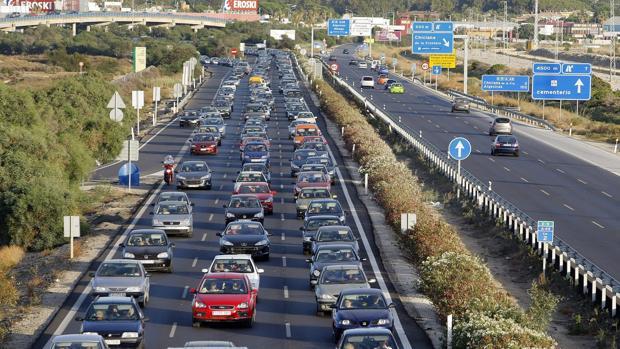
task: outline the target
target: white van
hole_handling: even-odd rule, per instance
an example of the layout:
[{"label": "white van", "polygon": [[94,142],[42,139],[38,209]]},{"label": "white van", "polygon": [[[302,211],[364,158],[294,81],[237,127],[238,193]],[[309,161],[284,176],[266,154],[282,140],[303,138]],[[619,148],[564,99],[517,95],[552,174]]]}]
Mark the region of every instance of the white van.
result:
[{"label": "white van", "polygon": [[361,61],[358,63],[358,67],[360,68],[367,69],[368,67],[367,62],[365,61]]},{"label": "white van", "polygon": [[363,88],[370,88],[374,89],[375,85],[375,82],[372,76],[363,76],[360,84],[362,89]]}]

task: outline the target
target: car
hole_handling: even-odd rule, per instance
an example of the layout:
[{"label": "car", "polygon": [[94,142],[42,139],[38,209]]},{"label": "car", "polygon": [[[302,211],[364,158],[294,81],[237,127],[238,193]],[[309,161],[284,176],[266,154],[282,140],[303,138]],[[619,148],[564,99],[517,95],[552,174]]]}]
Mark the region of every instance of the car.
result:
[{"label": "car", "polygon": [[305,215],[306,218],[318,215],[324,215],[337,216],[342,224],[344,224],[346,220],[346,214],[342,208],[338,200],[330,198],[326,199],[315,199],[309,202]]},{"label": "car", "polygon": [[269,107],[265,105],[257,103],[248,103],[245,108],[244,115],[244,119],[248,119],[251,115],[255,115],[263,117],[266,120],[270,120],[270,115],[271,113]]},{"label": "car", "polygon": [[240,184],[237,191],[233,194],[243,194],[254,195],[260,202],[264,210],[265,214],[269,215],[273,214],[273,209],[274,197],[277,192],[271,190],[268,183],[263,182],[261,183],[256,183],[249,182]]},{"label": "car", "polygon": [[256,314],[256,295],[257,291],[252,288],[251,283],[247,275],[238,273],[208,273],[203,275],[197,287],[190,289],[190,293],[193,294],[192,309],[192,323],[193,327],[200,327],[203,322],[242,322],[248,327],[252,327],[254,323]]},{"label": "car", "polygon": [[[332,158],[328,156],[317,156],[313,157],[310,157],[307,159],[305,164],[317,164],[324,165],[326,168],[330,177],[332,184],[335,184],[336,174],[335,172],[336,166],[332,160]],[[323,150],[314,147],[315,150],[320,151],[327,151],[327,147]]]},{"label": "car", "polygon": [[327,244],[346,244],[350,246],[359,254],[359,248],[358,239],[354,235],[351,228],[345,225],[338,226],[329,226],[319,227],[314,238],[311,239],[312,243],[311,249],[313,254],[321,246]]},{"label": "car", "polygon": [[288,102],[300,102],[304,103],[303,95],[300,89],[298,88],[291,88],[283,91],[283,94],[285,98],[285,103]]},{"label": "car", "polygon": [[[291,121],[297,119],[301,113],[309,111],[307,106],[301,103],[294,103],[290,104],[285,107],[287,120]],[[308,123],[313,123],[311,122],[305,122]]]},{"label": "car", "polygon": [[263,173],[268,184],[269,183],[271,182],[271,173],[269,168],[263,163],[246,163],[242,165],[242,169],[238,172],[255,172],[257,171]]},{"label": "car", "polygon": [[193,231],[193,221],[192,208],[187,202],[181,201],[164,201],[157,204],[154,209],[150,214],[152,215],[152,228],[164,230],[168,234],[181,234],[191,238]]},{"label": "car", "polygon": [[83,317],[77,317],[76,320],[82,322],[81,331],[83,333],[100,335],[105,338],[106,345],[138,348],[143,345],[145,322],[149,320],[145,316],[133,297],[98,297],[89,305]]},{"label": "car", "polygon": [[175,169],[177,185],[177,189],[188,188],[199,188],[212,189],[212,173],[209,167],[205,161],[184,161]]},{"label": "car", "polygon": [[389,79],[389,78],[385,81],[384,88],[385,90],[389,90],[389,87],[393,84],[397,82],[397,81],[393,79]]},{"label": "car", "polygon": [[349,61],[348,65],[353,66],[354,66],[358,65],[358,61],[354,59],[353,59]]},{"label": "car", "polygon": [[515,136],[511,135],[499,135],[495,137],[495,138],[491,146],[491,155],[493,156],[503,154],[510,154],[518,157],[520,153],[518,140]]},{"label": "car", "polygon": [[309,277],[310,287],[314,288],[313,280],[316,281],[320,275],[324,267],[328,265],[345,264],[357,264],[361,265],[362,260],[351,245],[345,244],[332,243],[330,244],[324,244],[317,248],[312,255],[312,258],[306,260],[306,262],[310,264],[310,270]]},{"label": "car", "polygon": [[333,303],[335,304],[340,292],[347,289],[366,288],[370,288],[370,284],[375,283],[376,279],[368,279],[361,266],[357,263],[351,264],[344,264],[328,265],[324,267],[318,279],[312,282],[315,286],[315,290],[316,309],[317,315],[321,315],[326,311],[331,311]]},{"label": "car", "polygon": [[300,231],[302,232],[302,241],[303,239],[302,247],[304,253],[311,253],[312,249],[312,239],[316,237],[316,234],[319,228],[323,226],[328,226],[341,225],[340,220],[335,216],[324,215],[320,216],[307,217],[304,220],[303,226],[300,227]]},{"label": "car", "polygon": [[344,49],[343,52],[343,54],[349,54],[350,53],[348,49]]},{"label": "car", "polygon": [[215,111],[217,116],[210,116],[202,119],[201,121],[201,125],[208,126],[213,126],[217,127],[218,131],[219,132],[221,137],[219,138],[225,138],[226,134],[226,128],[227,124],[226,124],[221,116],[220,117],[219,111]]},{"label": "car", "polygon": [[300,149],[309,149],[317,151],[324,152],[328,151],[328,148],[326,143],[322,141],[305,141],[297,148]]},{"label": "car", "polygon": [[233,111],[233,105],[230,103],[224,100],[217,100],[213,102],[213,106],[219,111],[221,116],[224,118],[230,118]]},{"label": "car", "polygon": [[388,78],[387,74],[381,74],[377,79],[377,84],[382,85],[386,83],[388,79]]},{"label": "car", "polygon": [[238,174],[236,179],[232,181],[235,183],[233,189],[233,193],[238,192],[241,184],[249,182],[253,183],[262,182],[268,182],[265,176],[262,172],[256,171],[243,171]]},{"label": "car", "polygon": [[405,93],[405,89],[403,84],[395,82],[390,85],[389,84],[388,91],[392,94],[403,94]]},{"label": "car", "polygon": [[[239,149],[241,153],[246,145],[246,144],[250,143],[259,142],[263,144],[269,149],[271,145],[271,144],[270,140],[260,136],[254,131],[249,131],[243,135],[242,136],[241,143],[240,141],[239,148]],[[265,133],[264,130],[263,132],[259,132],[261,133]],[[252,136],[255,135],[256,133],[256,136]]]},{"label": "car", "polygon": [[293,138],[294,146],[295,149],[303,143],[304,137],[315,136],[321,136],[322,134],[317,124],[309,123],[306,124],[301,124],[296,126],[295,131]]},{"label": "car", "polygon": [[67,349],[76,348],[99,349],[109,349],[109,346],[105,342],[102,336],[97,334],[66,334],[64,335],[57,335],[51,339],[51,343],[47,349]]},{"label": "car", "polygon": [[310,157],[318,156],[319,152],[311,149],[296,149],[290,161],[291,173],[291,177],[295,177],[300,170],[301,166],[306,163],[306,160]]},{"label": "car", "polygon": [[381,348],[400,349],[395,338],[390,330],[383,328],[359,328],[357,329],[348,329],[343,332],[335,347],[337,349],[362,348],[376,348],[383,349]]},{"label": "car", "polygon": [[207,133],[199,133],[194,135],[189,139],[190,147],[190,154],[194,155],[203,154],[209,154],[216,155],[218,152],[218,142],[216,138],[213,134]]},{"label": "car", "polygon": [[373,70],[377,70],[380,66],[380,61],[378,60],[372,60],[371,63],[371,69]]},{"label": "car", "polygon": [[190,200],[187,194],[188,193],[177,191],[167,191],[165,192],[161,192],[158,196],[154,203],[151,204],[151,206],[155,206],[161,202],[166,201],[180,201],[185,202],[190,205],[190,210],[194,205]]},{"label": "car", "polygon": [[258,297],[260,282],[260,274],[264,273],[264,270],[257,267],[252,258],[251,255],[245,254],[238,254],[234,255],[219,255],[215,256],[209,268],[201,270],[204,273],[217,273],[228,272],[241,273],[246,275],[250,281],[252,287],[255,289]]},{"label": "car", "polygon": [[470,104],[468,100],[464,98],[455,98],[452,103],[451,112],[459,111],[463,111],[469,113],[470,111]]},{"label": "car", "polygon": [[368,67],[368,65],[366,61],[360,61],[358,64],[358,68],[367,69]]},{"label": "car", "polygon": [[505,117],[498,117],[494,119],[495,120],[489,122],[491,125],[489,129],[489,134],[490,136],[494,136],[500,134],[512,134],[512,124],[510,119]]},{"label": "car", "polygon": [[239,219],[247,219],[263,223],[264,219],[264,210],[259,200],[255,195],[247,194],[238,194],[236,195],[232,195],[228,204],[224,204],[225,212],[225,220],[226,224]]},{"label": "car", "polygon": [[190,126],[191,127],[196,127],[200,125],[200,117],[197,111],[186,111],[180,116],[179,117],[179,126],[182,127]]},{"label": "car", "polygon": [[391,310],[396,306],[392,303],[388,303],[381,289],[368,288],[366,289],[349,289],[341,291],[337,301],[333,306],[332,317],[332,329],[335,340],[338,341],[345,330],[356,328],[383,328],[393,331],[393,316]]},{"label": "car", "polygon": [[122,258],[135,260],[143,264],[145,270],[161,270],[170,273],[173,271],[173,251],[175,244],[170,241],[163,230],[155,229],[135,229],[128,234],[124,242],[120,243],[121,253]]},{"label": "car", "polygon": [[310,111],[302,111],[297,113],[297,118],[296,120],[304,121],[306,123],[315,123],[316,125],[316,116]]},{"label": "car", "polygon": [[222,140],[222,136],[220,132],[219,127],[215,125],[201,125],[192,133],[195,134],[211,134],[216,139],[218,147],[219,145],[220,147]]},{"label": "car", "polygon": [[301,172],[298,174],[296,182],[293,182],[294,186],[293,191],[294,196],[296,199],[303,188],[308,187],[324,188],[331,191],[331,180],[330,176],[318,171],[309,171],[307,172]]},{"label": "car", "polygon": [[374,89],[375,85],[375,82],[372,76],[363,76],[360,83],[361,88],[370,88]]},{"label": "car", "polygon": [[207,341],[194,341],[186,342],[183,348],[196,348],[196,349],[200,348],[205,349],[203,348],[221,349],[225,348],[236,349],[249,349],[246,347],[240,347],[236,346],[233,342],[227,341],[223,341],[209,340]]},{"label": "car", "polygon": [[220,252],[226,254],[249,254],[253,257],[260,257],[268,261],[270,253],[270,241],[268,237],[272,235],[266,231],[261,223],[248,220],[239,220],[228,224],[223,232],[215,234],[219,237]]},{"label": "car", "polygon": [[268,168],[270,165],[270,154],[269,149],[263,142],[257,141],[259,142],[249,142],[245,144],[241,153],[241,158],[242,164],[248,163],[264,163]]},{"label": "car", "polygon": [[323,187],[303,187],[299,193],[296,199],[296,212],[298,218],[305,218],[305,212],[310,201],[317,199],[334,198],[336,197],[331,194],[330,190]]},{"label": "car", "polygon": [[89,274],[92,278],[91,283],[91,294],[93,297],[122,296],[128,296],[136,298],[140,306],[145,307],[149,300],[150,282],[150,277],[141,263],[135,260],[121,259],[110,259],[102,262],[96,271]]},{"label": "car", "polygon": [[[213,114],[218,115],[219,113],[219,111],[216,107],[212,106],[204,106],[199,109],[199,113],[202,115],[209,114]],[[235,88],[234,86],[233,88]]]},{"label": "car", "polygon": [[389,70],[387,66],[380,66],[377,71],[379,75],[386,75],[386,77],[389,73]]},{"label": "car", "polygon": [[331,62],[336,62],[337,60],[336,56],[332,55],[330,55],[328,59],[328,62],[333,63]]},{"label": "car", "polygon": [[296,127],[299,125],[312,123],[305,119],[304,120],[300,120],[294,119],[296,120],[292,120],[288,126],[289,138],[290,139],[292,139],[294,136]]}]

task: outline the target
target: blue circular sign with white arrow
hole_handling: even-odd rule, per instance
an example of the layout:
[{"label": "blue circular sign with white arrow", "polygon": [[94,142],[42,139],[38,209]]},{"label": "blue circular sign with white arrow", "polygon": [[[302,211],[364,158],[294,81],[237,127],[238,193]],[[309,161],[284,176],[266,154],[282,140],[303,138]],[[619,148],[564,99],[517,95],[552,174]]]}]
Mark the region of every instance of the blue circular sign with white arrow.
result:
[{"label": "blue circular sign with white arrow", "polygon": [[471,153],[472,148],[470,142],[466,139],[462,137],[457,137],[450,142],[448,151],[450,156],[454,159],[459,161],[468,158]]}]

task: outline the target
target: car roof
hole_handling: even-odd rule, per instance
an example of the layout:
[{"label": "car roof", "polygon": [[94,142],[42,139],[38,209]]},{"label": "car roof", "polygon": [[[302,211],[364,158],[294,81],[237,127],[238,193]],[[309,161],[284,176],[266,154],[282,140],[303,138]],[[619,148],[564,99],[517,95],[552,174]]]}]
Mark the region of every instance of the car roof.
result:
[{"label": "car roof", "polygon": [[352,232],[352,230],[349,226],[343,225],[335,225],[333,226],[328,226],[320,227],[319,230],[324,231],[345,230],[343,229],[345,229]]},{"label": "car roof", "polygon": [[239,174],[239,175],[244,174],[261,174],[262,176],[263,172],[259,171],[241,171]]},{"label": "car roof", "polygon": [[343,295],[354,294],[368,294],[379,295],[383,295],[383,291],[381,289],[371,288],[357,288],[355,289],[346,289],[341,291],[342,296]]},{"label": "car roof", "polygon": [[221,259],[228,259],[241,260],[252,259],[251,255],[249,254],[220,254],[222,255],[217,255],[213,258],[214,260]]},{"label": "car roof", "polygon": [[174,204],[175,205],[183,205],[187,206],[188,204],[188,203],[184,201],[174,200],[165,200],[167,201],[162,201],[157,204],[159,206],[166,204],[170,205]]},{"label": "car roof", "polygon": [[102,261],[102,265],[104,263],[116,263],[133,264],[141,264],[138,260],[128,259],[110,259],[108,260]]},{"label": "car roof", "polygon": [[328,265],[324,267],[324,268],[332,270],[354,269],[357,269],[362,270],[362,269],[359,264],[336,264],[332,265]]},{"label": "car roof", "polygon": [[182,164],[201,163],[207,164],[206,161],[200,160],[185,160],[187,161],[183,161]]},{"label": "car roof", "polygon": [[150,229],[146,228],[148,229],[135,229],[129,232],[129,235],[139,233],[161,233],[165,234],[165,231],[160,229]]},{"label": "car roof", "polygon": [[339,243],[333,243],[329,242],[331,243],[324,243],[317,246],[317,252],[318,250],[329,249],[353,249],[353,248],[351,244]]},{"label": "car roof", "polygon": [[306,218],[305,219],[306,221],[313,220],[319,220],[332,219],[339,220],[338,216],[332,215],[316,215],[314,216],[309,216]]},{"label": "car roof", "polygon": [[270,185],[266,182],[242,182],[238,184],[241,186],[239,187],[244,186],[268,186]]},{"label": "car roof", "polygon": [[318,203],[328,203],[335,202],[339,204],[339,201],[335,199],[331,198],[320,198],[318,199],[313,200],[309,203],[317,202]]},{"label": "car roof", "polygon": [[245,279],[246,277],[245,275],[241,273],[226,272],[222,272],[220,273],[204,274],[202,279],[212,278],[223,279],[228,279],[241,278]]},{"label": "car roof", "polygon": [[321,190],[330,191],[327,188],[323,187],[305,187],[300,189],[302,190],[300,191],[311,190]]},{"label": "car roof", "polygon": [[393,335],[391,331],[385,328],[374,327],[372,328],[358,328],[345,330],[343,333],[343,336],[350,335],[388,335],[388,334],[393,337]]},{"label": "car roof", "polygon": [[58,335],[53,338],[52,342],[55,343],[61,341],[88,341],[99,342],[102,338],[100,335],[96,334],[66,334],[64,335]]},{"label": "car roof", "polygon": [[231,201],[234,198],[254,198],[258,200],[258,199],[255,194],[233,194],[235,195],[231,195]]}]

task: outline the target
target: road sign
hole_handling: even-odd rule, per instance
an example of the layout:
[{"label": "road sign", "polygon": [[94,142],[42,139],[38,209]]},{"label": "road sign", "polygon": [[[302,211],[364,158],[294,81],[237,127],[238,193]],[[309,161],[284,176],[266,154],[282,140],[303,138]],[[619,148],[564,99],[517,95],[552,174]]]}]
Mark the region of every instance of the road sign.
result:
[{"label": "road sign", "polygon": [[428,32],[433,31],[433,22],[413,22],[411,27],[412,31],[417,32],[415,31],[422,32]]},{"label": "road sign", "polygon": [[177,83],[174,85],[173,92],[173,97],[176,98],[181,98],[183,93],[183,88],[181,83]]},{"label": "road sign", "polygon": [[116,109],[116,108],[110,110],[109,116],[111,119],[112,120],[116,122],[120,122],[123,120],[124,116],[124,115],[121,109]]},{"label": "road sign", "polygon": [[554,221],[537,221],[537,238],[538,242],[545,243],[553,243],[554,233]]},{"label": "road sign", "polygon": [[453,32],[453,22],[434,22],[433,25],[433,31],[438,32]]},{"label": "road sign", "polygon": [[350,36],[372,36],[372,29],[374,26],[373,22],[373,18],[369,17],[356,17],[351,20],[350,27]]},{"label": "road sign", "polygon": [[392,60],[392,65],[395,66],[397,65],[398,61],[398,59],[394,57]]},{"label": "road sign", "polygon": [[440,65],[443,68],[451,69],[456,68],[456,54],[454,53],[452,54],[433,54],[429,56],[429,64],[432,66]]},{"label": "road sign", "polygon": [[434,66],[432,66],[432,75],[440,75],[441,73],[442,67],[438,65]]},{"label": "road sign", "polygon": [[429,67],[429,62],[423,62],[421,66],[421,69],[425,71],[427,71],[428,70],[430,66]]},{"label": "road sign", "polygon": [[350,19],[328,19],[328,36],[349,36],[350,32]]},{"label": "road sign", "polygon": [[231,55],[236,56],[238,52],[237,48],[231,48]]},{"label": "road sign", "polygon": [[454,159],[459,161],[468,158],[471,153],[472,148],[470,142],[466,139],[462,137],[457,137],[452,140],[449,145],[449,149],[448,151],[450,156]]},{"label": "road sign", "polygon": [[453,22],[414,22],[412,26],[412,52],[420,54],[452,54],[454,45]]},{"label": "road sign", "polygon": [[532,79],[532,99],[539,100],[590,100],[591,96],[591,75],[559,75],[534,75]]},{"label": "road sign", "polygon": [[132,106],[136,109],[140,109],[144,107],[144,91],[132,91]]},{"label": "road sign", "polygon": [[125,140],[121,151],[115,160],[120,161],[139,161],[139,142],[136,140]]},{"label": "road sign", "polygon": [[364,41],[364,43],[369,44],[373,44],[375,42],[374,38],[365,38]]},{"label": "road sign", "polygon": [[73,237],[80,237],[80,221],[79,216],[65,216],[63,217],[64,227],[64,237],[70,238]]},{"label": "road sign", "polygon": [[513,92],[529,92],[529,76],[509,75],[483,75],[481,89],[484,91]]},{"label": "road sign", "polygon": [[126,107],[120,95],[116,90],[115,92],[107,105],[107,108],[119,108],[121,109]]},{"label": "road sign", "polygon": [[157,102],[161,100],[161,91],[160,87],[153,87],[153,91],[152,98],[153,102]]},{"label": "road sign", "polygon": [[559,63],[533,63],[533,74],[557,74],[561,73],[561,64]]},{"label": "road sign", "polygon": [[336,63],[332,63],[331,65],[330,63],[330,68],[333,72],[337,72],[339,68],[339,65]]},{"label": "road sign", "polygon": [[565,74],[585,74],[589,75],[592,73],[591,64],[585,63],[563,63],[562,66],[562,73]]}]

